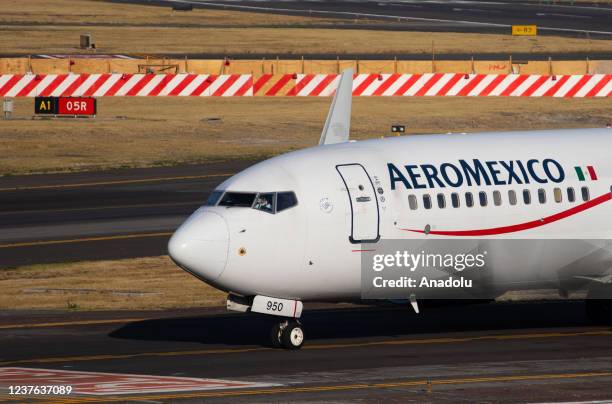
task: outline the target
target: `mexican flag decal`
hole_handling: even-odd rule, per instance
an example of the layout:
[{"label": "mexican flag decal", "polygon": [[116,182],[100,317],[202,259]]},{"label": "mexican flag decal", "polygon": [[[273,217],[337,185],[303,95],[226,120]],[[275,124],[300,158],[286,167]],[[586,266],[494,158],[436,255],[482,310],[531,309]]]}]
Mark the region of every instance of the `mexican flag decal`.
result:
[{"label": "mexican flag decal", "polygon": [[598,179],[595,171],[593,167],[594,166],[587,166],[585,171],[582,167],[575,167],[575,168],[579,181],[584,181],[589,179],[594,181]]}]

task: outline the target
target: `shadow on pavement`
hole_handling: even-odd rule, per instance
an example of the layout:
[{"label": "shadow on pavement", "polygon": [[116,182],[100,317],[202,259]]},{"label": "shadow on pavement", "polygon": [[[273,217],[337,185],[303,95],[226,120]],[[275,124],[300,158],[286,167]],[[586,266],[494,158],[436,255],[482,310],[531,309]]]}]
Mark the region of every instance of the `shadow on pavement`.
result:
[{"label": "shadow on pavement", "polygon": [[[533,328],[578,327],[588,325],[583,301],[548,301],[546,302],[496,303],[440,307],[422,307],[421,314],[416,315],[410,307],[383,307],[305,311],[301,319],[309,341],[331,340],[339,338],[416,337],[420,334],[430,334],[456,332],[479,331],[514,330]],[[277,319],[270,316],[255,314],[228,314],[219,315],[156,319],[130,323],[110,333],[110,337],[131,340],[196,342],[211,344],[238,345],[268,344],[269,329]]]}]

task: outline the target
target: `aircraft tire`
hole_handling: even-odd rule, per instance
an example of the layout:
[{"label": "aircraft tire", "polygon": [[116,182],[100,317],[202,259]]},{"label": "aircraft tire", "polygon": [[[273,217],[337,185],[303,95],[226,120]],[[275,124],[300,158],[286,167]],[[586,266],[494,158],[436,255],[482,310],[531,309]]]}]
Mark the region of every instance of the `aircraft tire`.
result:
[{"label": "aircraft tire", "polygon": [[300,349],[305,339],[304,332],[302,326],[299,322],[295,321],[291,321],[284,329],[282,332],[282,343],[283,347],[287,349],[294,350]]},{"label": "aircraft tire", "polygon": [[269,337],[271,346],[274,348],[281,348],[283,345],[282,337],[283,331],[283,323],[279,322],[274,324],[271,329]]}]

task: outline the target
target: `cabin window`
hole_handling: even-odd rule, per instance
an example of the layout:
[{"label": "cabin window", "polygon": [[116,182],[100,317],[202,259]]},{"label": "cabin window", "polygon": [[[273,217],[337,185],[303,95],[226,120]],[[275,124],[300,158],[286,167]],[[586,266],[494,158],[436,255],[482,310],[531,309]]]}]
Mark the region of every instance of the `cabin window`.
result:
[{"label": "cabin window", "polygon": [[298,203],[297,198],[294,192],[277,192],[276,211],[279,212],[288,209],[297,205]]},{"label": "cabin window", "polygon": [[205,201],[205,206],[215,206],[223,194],[223,191],[213,191],[209,196],[207,199],[206,203]]},{"label": "cabin window", "polygon": [[560,188],[554,188],[553,192],[554,196],[554,199],[556,203],[561,203],[562,201],[562,192]]},{"label": "cabin window", "polygon": [[585,187],[581,187],[581,193],[583,202],[584,201],[588,201],[590,198],[589,190],[588,187],[584,186]]},{"label": "cabin window", "polygon": [[497,190],[493,192],[493,197],[494,205],[496,206],[500,206],[502,202],[501,193]]},{"label": "cabin window", "polygon": [[457,193],[452,193],[451,196],[451,203],[453,208],[458,208],[460,205],[460,201],[459,194]]},{"label": "cabin window", "polygon": [[423,205],[425,209],[431,209],[432,205],[431,198],[429,194],[424,194],[423,197]]},{"label": "cabin window", "polygon": [[573,187],[568,187],[567,190],[567,194],[568,202],[575,202],[575,191]]},{"label": "cabin window", "polygon": [[255,193],[228,192],[227,192],[226,192],[221,199],[218,206],[237,207],[251,207],[254,201],[257,194]]},{"label": "cabin window", "polygon": [[418,207],[417,199],[415,195],[409,195],[408,198],[409,206],[411,210],[416,210]]},{"label": "cabin window", "polygon": [[480,206],[484,206],[483,207],[487,205],[487,196],[486,192],[482,191],[480,191],[478,195],[479,195],[479,200]]},{"label": "cabin window", "polygon": [[445,198],[444,194],[439,193],[438,195],[437,193],[437,203],[439,208],[445,208],[446,204],[445,203]]},{"label": "cabin window", "polygon": [[465,194],[465,198],[466,206],[471,208],[474,204],[474,201],[473,196],[471,192],[466,192]]},{"label": "cabin window", "polygon": [[253,209],[259,210],[270,213],[274,213],[275,209],[275,193],[261,193],[257,195],[257,196],[253,205]]},{"label": "cabin window", "polygon": [[543,188],[539,188],[538,191],[538,200],[540,204],[542,204],[546,203],[546,193],[544,189]]},{"label": "cabin window", "polygon": [[531,202],[531,197],[530,190],[526,189],[524,190],[523,191],[523,200],[524,204],[529,205]]},{"label": "cabin window", "polygon": [[508,198],[510,205],[515,205],[517,204],[517,200],[516,193],[514,190],[509,190],[508,193]]}]

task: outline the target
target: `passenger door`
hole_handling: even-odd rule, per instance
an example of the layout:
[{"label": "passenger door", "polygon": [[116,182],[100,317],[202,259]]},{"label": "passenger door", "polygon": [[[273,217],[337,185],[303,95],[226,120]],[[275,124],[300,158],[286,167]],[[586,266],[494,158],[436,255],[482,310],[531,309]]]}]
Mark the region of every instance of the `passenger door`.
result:
[{"label": "passenger door", "polygon": [[380,238],[379,233],[379,214],[378,203],[375,189],[369,175],[365,169],[361,164],[346,164],[342,165],[337,165],[336,168],[345,185],[350,203],[351,213],[351,233],[348,239],[353,243],[377,242]]}]

